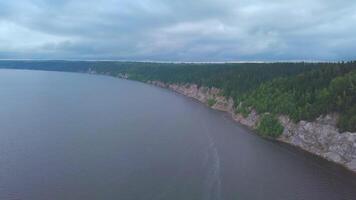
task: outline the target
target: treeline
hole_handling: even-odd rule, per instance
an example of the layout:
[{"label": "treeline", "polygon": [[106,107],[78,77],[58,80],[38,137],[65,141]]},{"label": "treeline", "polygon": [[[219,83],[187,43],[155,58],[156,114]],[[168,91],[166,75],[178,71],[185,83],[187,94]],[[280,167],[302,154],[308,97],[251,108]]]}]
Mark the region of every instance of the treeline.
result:
[{"label": "treeline", "polygon": [[271,80],[277,77],[284,77],[294,75],[312,69],[318,68],[321,66],[315,64],[297,63],[278,63],[268,64],[249,63],[245,64],[141,64],[134,67],[129,67],[124,73],[129,74],[130,78],[142,81],[153,80],[157,80],[168,83],[194,83],[200,86],[216,87],[221,89],[224,91],[224,95],[232,97],[237,100],[244,94],[258,87],[262,83],[266,81]]},{"label": "treeline", "polygon": [[248,94],[244,95],[242,102],[239,106],[242,111],[252,107],[261,113],[267,112],[275,114],[284,114],[290,116],[294,121],[305,120],[311,121],[323,114],[334,112],[341,114],[338,124],[341,131],[356,131],[356,62],[348,62],[350,63],[337,64],[306,72],[293,77],[283,78],[279,78],[262,84],[255,90]]},{"label": "treeline", "polygon": [[[187,64],[157,63],[98,61],[91,62],[87,61],[0,61],[0,67],[5,68],[28,69],[80,72],[94,71],[98,73],[114,76],[121,74],[126,74],[132,79],[141,81],[156,80],[168,83],[194,83],[200,86],[215,87],[222,89],[225,96],[233,98],[238,112],[246,114],[253,108],[260,113],[271,113],[265,118],[266,123],[262,127],[275,122],[275,119],[267,119],[268,116],[275,116],[280,113],[290,116],[294,121],[305,120],[313,120],[323,114],[337,112],[341,115],[337,126],[343,131],[356,131],[356,62],[328,63],[250,63],[228,64]],[[277,125],[273,129],[280,130]],[[263,128],[263,132],[268,132]]]},{"label": "treeline", "polygon": [[[209,87],[216,87],[222,89],[225,96],[234,98],[236,110],[248,113],[252,108],[256,109],[259,113],[272,113],[266,117],[273,117],[279,114],[289,115],[295,122],[302,120],[312,121],[321,115],[333,112],[336,112],[340,114],[338,125],[341,131],[356,131],[356,62],[340,63],[256,63],[234,64],[173,64],[133,63],[119,67],[112,66],[111,72],[115,75],[115,73],[123,73],[128,74],[131,79],[143,81],[152,80],[158,80],[167,83],[193,83]],[[97,71],[105,72],[104,68],[99,66],[94,68]],[[272,132],[276,130],[281,130],[274,127]],[[273,122],[273,118],[269,121]]]},{"label": "treeline", "polygon": [[101,74],[106,74],[114,76],[118,76],[118,74],[128,74],[131,79],[142,81],[153,80],[157,80],[168,83],[193,83],[210,87],[215,87],[220,88],[224,91],[224,95],[229,96],[234,98],[236,102],[246,93],[256,88],[262,83],[278,77],[283,77],[295,75],[313,69],[317,69],[321,67],[330,65],[331,64],[301,63],[249,63],[227,64],[186,64],[135,62],[96,61],[66,61],[55,60],[51,61],[0,61],[0,67],[4,68],[29,69],[59,71],[81,72],[94,71]]}]

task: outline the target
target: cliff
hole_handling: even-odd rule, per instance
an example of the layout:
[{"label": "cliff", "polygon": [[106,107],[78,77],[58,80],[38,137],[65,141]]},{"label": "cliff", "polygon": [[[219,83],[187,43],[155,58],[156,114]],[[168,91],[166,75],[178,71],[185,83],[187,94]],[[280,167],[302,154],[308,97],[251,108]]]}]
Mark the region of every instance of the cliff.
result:
[{"label": "cliff", "polygon": [[[336,126],[337,114],[331,114],[319,117],[319,118],[313,122],[301,121],[297,123],[292,122],[287,116],[279,116],[279,120],[284,128],[283,134],[276,140],[296,146],[302,149],[331,161],[342,165],[352,171],[356,172],[356,133],[352,133],[348,132],[340,133]],[[228,99],[221,95],[222,91],[217,88],[198,87],[196,84],[167,84],[157,81],[148,81],[147,83],[161,87],[170,89],[181,94],[195,99],[214,109],[226,112],[228,112],[234,120],[252,129],[255,129],[261,116],[253,109],[246,118],[242,115],[235,112],[233,99]]]}]

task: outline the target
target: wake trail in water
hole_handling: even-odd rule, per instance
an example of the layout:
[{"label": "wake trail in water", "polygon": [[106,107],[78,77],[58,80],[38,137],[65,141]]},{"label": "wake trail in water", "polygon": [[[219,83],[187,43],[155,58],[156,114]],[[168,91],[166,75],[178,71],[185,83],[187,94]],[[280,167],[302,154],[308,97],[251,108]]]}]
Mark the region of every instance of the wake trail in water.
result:
[{"label": "wake trail in water", "polygon": [[200,121],[201,124],[204,129],[204,132],[208,140],[208,147],[206,151],[205,159],[204,160],[204,164],[207,168],[207,172],[204,184],[204,188],[203,199],[206,200],[221,200],[221,186],[220,165],[220,160],[217,148],[216,147],[214,140],[210,133],[209,129],[204,121]]}]

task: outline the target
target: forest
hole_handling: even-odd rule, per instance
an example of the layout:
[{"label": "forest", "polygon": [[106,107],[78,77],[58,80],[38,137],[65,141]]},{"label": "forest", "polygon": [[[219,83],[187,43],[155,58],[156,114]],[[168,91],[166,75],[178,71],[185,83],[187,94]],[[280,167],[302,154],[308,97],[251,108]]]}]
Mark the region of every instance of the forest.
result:
[{"label": "forest", "polygon": [[248,114],[252,108],[261,113],[269,113],[272,119],[266,119],[266,124],[274,122],[274,116],[282,114],[288,116],[296,122],[302,120],[313,121],[319,116],[334,112],[339,114],[338,128],[342,131],[356,132],[356,62],[312,63],[301,62],[289,63],[278,62],[274,63],[228,63],[224,64],[204,63],[195,64],[191,63],[162,63],[140,62],[94,61],[4,61],[0,62],[0,68],[47,70],[56,71],[81,72],[85,73],[89,71],[114,76],[125,74],[131,79],[145,82],[149,80],[155,80],[167,83],[194,83],[200,86],[214,87],[222,89],[224,96],[233,98],[237,112]]}]

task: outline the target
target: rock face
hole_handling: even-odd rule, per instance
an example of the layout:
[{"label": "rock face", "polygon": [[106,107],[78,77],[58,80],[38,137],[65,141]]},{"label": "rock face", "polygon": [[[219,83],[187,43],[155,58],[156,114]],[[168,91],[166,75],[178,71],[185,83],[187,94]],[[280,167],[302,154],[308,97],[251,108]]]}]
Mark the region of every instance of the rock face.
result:
[{"label": "rock face", "polygon": [[297,123],[293,123],[288,117],[284,116],[280,116],[279,118],[282,124],[285,128],[283,133],[279,140],[299,147],[314,154],[318,155],[324,158],[334,162],[339,163],[356,172],[356,133],[352,133],[348,132],[340,133],[336,127],[337,115],[335,114],[331,114],[323,117],[319,117],[316,121],[312,122],[301,121]]},{"label": "rock face", "polygon": [[187,84],[183,85],[175,84],[167,84],[157,81],[148,81],[149,84],[152,84],[161,87],[170,89],[176,92],[181,94],[195,99],[207,105],[209,100],[214,100],[214,105],[212,105],[212,108],[218,110],[222,111],[229,112],[233,110],[233,100],[231,99],[228,100],[220,94],[223,92],[221,90],[217,88],[199,87],[195,84]]},{"label": "rock face", "polygon": [[[356,133],[344,132],[346,133],[340,133],[336,127],[337,115],[335,114],[331,114],[323,117],[319,117],[316,121],[312,122],[301,121],[297,123],[292,122],[287,116],[279,116],[279,120],[284,128],[283,134],[277,140],[293,145],[329,160],[342,165],[355,172],[356,172]],[[240,114],[235,114],[234,103],[231,98],[228,99],[223,96],[221,90],[217,88],[199,87],[195,84],[167,84],[157,81],[148,81],[147,83],[172,90],[183,95],[193,98],[209,106],[214,109],[230,113],[234,120],[250,128],[255,129],[261,116],[254,110],[246,117]],[[209,105],[209,100],[213,100],[213,105]]]}]

